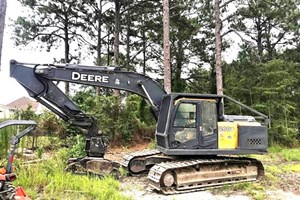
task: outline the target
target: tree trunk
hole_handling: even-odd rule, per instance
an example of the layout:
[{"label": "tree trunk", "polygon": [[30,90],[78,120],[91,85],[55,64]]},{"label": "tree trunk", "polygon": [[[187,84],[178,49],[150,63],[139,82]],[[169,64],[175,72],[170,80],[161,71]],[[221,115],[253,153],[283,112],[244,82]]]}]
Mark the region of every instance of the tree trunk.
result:
[{"label": "tree trunk", "polygon": [[261,26],[260,17],[256,23],[257,31],[257,44],[259,59],[262,60],[263,56],[263,49],[262,38],[263,32],[262,28],[264,27]]},{"label": "tree trunk", "polygon": [[146,41],[147,43],[146,38],[145,30],[143,28],[142,33],[142,37],[143,43],[142,41],[143,45],[143,75],[147,74],[146,73],[146,59],[147,61],[146,54],[146,44],[147,46]]},{"label": "tree trunk", "polygon": [[216,62],[215,66],[216,74],[216,80],[217,94],[219,95],[223,95],[223,82],[222,77],[223,79],[222,72],[222,66],[221,55],[222,47],[221,28],[221,22],[222,24],[220,17],[220,0],[215,0],[215,45],[216,51],[215,58]]},{"label": "tree trunk", "polygon": [[[119,46],[120,42],[119,38],[120,30],[120,9],[121,3],[120,5],[120,0],[115,0],[115,20],[114,43],[114,55],[113,64],[116,66],[120,65],[119,64]],[[121,102],[120,99],[120,91],[114,89],[113,92],[114,95],[117,99],[116,107],[114,115],[114,120],[115,122],[118,121],[119,110],[119,106]],[[112,139],[114,140],[116,139],[116,135],[119,135],[118,131],[114,128],[112,135]]]},{"label": "tree trunk", "polygon": [[7,1],[5,0],[1,0],[0,3],[0,72],[1,70],[1,65],[2,49],[3,41],[4,33],[5,19],[6,13]]},{"label": "tree trunk", "polygon": [[115,36],[114,43],[114,65],[119,65],[119,47],[120,39],[119,41],[120,25],[120,0],[115,0],[115,25],[114,38]]},{"label": "tree trunk", "polygon": [[[98,19],[98,28],[97,32],[98,30],[97,41],[97,65],[101,66],[102,64],[101,56],[102,52],[101,53],[102,45],[102,40],[101,35],[102,27],[101,29],[102,21],[102,0],[99,0],[99,9],[98,13],[99,15],[97,21]],[[100,87],[96,87],[96,95],[100,95]]]},{"label": "tree trunk", "polygon": [[271,24],[270,20],[268,20],[265,26],[266,27],[265,29],[267,33],[266,40],[266,49],[268,53],[268,58],[269,60],[273,60],[274,48],[274,46],[272,44],[272,37],[271,39],[272,35],[271,31],[272,27],[272,22]]},{"label": "tree trunk", "polygon": [[[113,64],[116,66],[120,65],[119,64],[119,46],[120,42],[119,38],[120,30],[120,0],[115,0],[115,25],[114,38],[115,36],[114,43],[114,60]],[[118,90],[114,90],[114,95],[119,98],[120,94],[120,91]]]},{"label": "tree trunk", "polygon": [[[69,51],[70,53],[69,44],[69,36],[68,29],[69,25],[68,20],[68,15],[66,11],[65,13],[65,17],[64,32],[65,36],[64,40],[65,50],[65,62],[67,65],[70,61],[69,60]],[[66,96],[69,96],[70,92],[69,86],[69,82],[65,82],[65,92]]]},{"label": "tree trunk", "polygon": [[130,15],[129,8],[126,14],[126,70],[131,71],[133,70],[131,69],[130,65],[130,32],[131,28]]},{"label": "tree trunk", "polygon": [[163,61],[164,67],[164,88],[167,93],[171,93],[171,75],[170,56],[170,31],[169,12],[169,0],[163,0],[163,41],[164,63]]}]

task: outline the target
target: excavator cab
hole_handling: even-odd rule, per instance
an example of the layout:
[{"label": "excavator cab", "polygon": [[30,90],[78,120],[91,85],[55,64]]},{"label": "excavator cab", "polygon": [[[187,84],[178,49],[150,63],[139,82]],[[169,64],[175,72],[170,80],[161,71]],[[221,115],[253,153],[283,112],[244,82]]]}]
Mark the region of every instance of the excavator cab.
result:
[{"label": "excavator cab", "polygon": [[181,94],[170,94],[163,97],[156,133],[156,137],[159,149],[161,151],[168,155],[207,155],[230,154],[239,154],[262,153],[267,152],[268,143],[267,132],[267,125],[259,122],[252,116],[224,115],[223,98],[231,100],[243,107],[249,109],[259,115],[259,117],[268,120],[266,116],[226,96],[215,95]]}]

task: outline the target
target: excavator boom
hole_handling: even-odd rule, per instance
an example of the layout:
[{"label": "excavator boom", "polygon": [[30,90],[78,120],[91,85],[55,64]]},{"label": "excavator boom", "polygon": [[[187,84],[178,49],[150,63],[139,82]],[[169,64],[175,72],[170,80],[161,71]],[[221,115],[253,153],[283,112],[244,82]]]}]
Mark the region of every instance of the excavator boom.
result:
[{"label": "excavator boom", "polygon": [[10,65],[10,76],[14,78],[28,91],[29,95],[66,121],[83,129],[87,138],[86,147],[86,151],[89,156],[103,157],[105,149],[103,138],[99,133],[99,128],[95,118],[86,114],[67,96],[66,96],[54,82],[57,81],[63,81],[87,85],[110,88],[128,91],[140,95],[148,100],[155,114],[156,119],[159,115],[161,99],[165,92],[159,83],[148,77],[137,73],[124,71],[114,67],[110,67],[74,65],[59,65],[20,63],[14,60],[11,60]]}]

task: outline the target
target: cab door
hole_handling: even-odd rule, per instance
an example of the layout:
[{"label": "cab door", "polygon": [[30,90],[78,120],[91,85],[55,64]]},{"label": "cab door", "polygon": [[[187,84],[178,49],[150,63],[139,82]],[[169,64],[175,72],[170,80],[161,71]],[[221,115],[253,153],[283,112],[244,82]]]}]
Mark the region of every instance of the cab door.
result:
[{"label": "cab door", "polygon": [[217,109],[216,104],[214,100],[203,100],[198,103],[199,108],[198,110],[199,112],[197,116],[198,116],[199,124],[198,128],[199,130],[199,140],[200,148],[206,148],[210,149],[213,148],[217,148],[217,120]]},{"label": "cab door", "polygon": [[173,121],[170,132],[171,132],[169,140],[171,148],[188,149],[217,148],[217,116],[216,105],[215,101],[211,100],[196,100],[184,100],[179,102],[178,101],[173,114]]}]

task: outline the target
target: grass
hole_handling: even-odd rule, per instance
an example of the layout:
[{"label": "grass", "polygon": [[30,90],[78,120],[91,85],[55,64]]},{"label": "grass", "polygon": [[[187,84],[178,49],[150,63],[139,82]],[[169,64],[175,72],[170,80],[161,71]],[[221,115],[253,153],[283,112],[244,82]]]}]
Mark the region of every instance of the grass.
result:
[{"label": "grass", "polygon": [[300,172],[300,164],[288,164],[284,165],[272,165],[266,166],[266,171],[272,174],[287,173]]},{"label": "grass", "polygon": [[288,148],[282,147],[278,145],[274,145],[269,148],[270,155],[271,155],[276,158],[285,161],[300,161],[300,148]]},{"label": "grass", "polygon": [[286,161],[300,161],[300,148],[296,149],[283,149],[281,150],[283,151],[279,152],[283,157]]},{"label": "grass", "polygon": [[283,166],[283,171],[288,172],[300,172],[300,164],[290,164]]},{"label": "grass", "polygon": [[255,158],[264,162],[270,163],[274,162],[279,163],[287,161],[300,161],[300,148],[291,148],[283,147],[279,145],[274,145],[269,148],[269,153],[265,155],[252,155],[248,156],[251,157]]},{"label": "grass", "polygon": [[97,177],[92,177],[72,174],[63,170],[65,166],[62,158],[64,158],[66,154],[66,150],[60,150],[58,154],[53,156],[52,158],[37,164],[30,166],[18,166],[16,172],[18,175],[18,179],[14,183],[14,185],[21,185],[32,199],[40,198],[43,199],[75,199],[112,200],[131,199],[122,195],[121,190],[120,183],[112,177],[108,176],[101,179]]},{"label": "grass", "polygon": [[128,173],[126,168],[122,167],[119,168],[119,172],[121,176],[121,177],[125,177],[127,174]]}]

